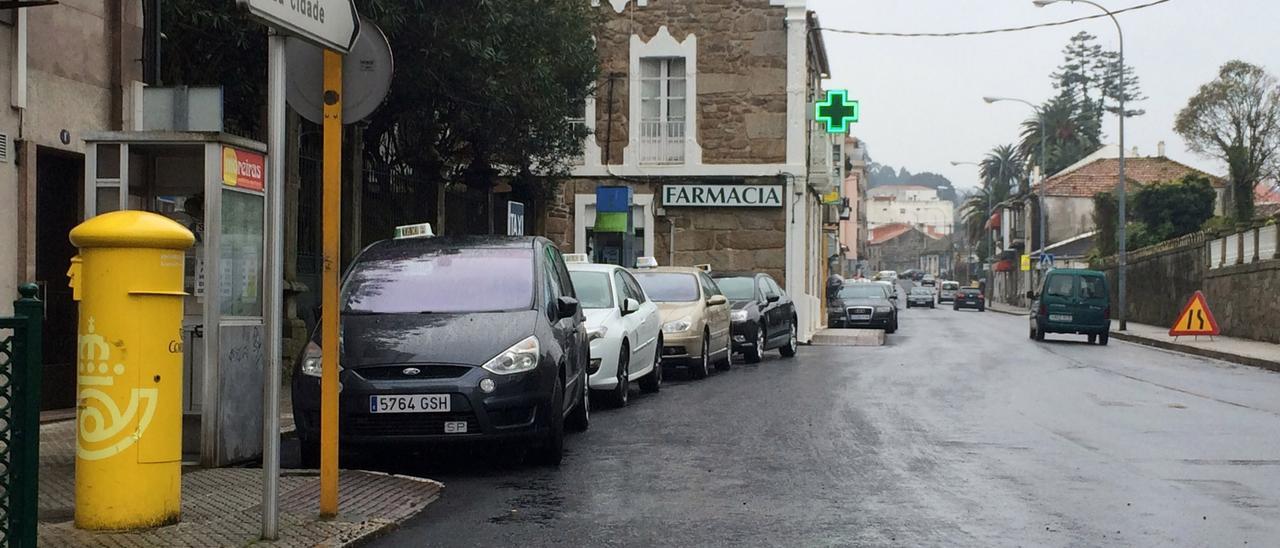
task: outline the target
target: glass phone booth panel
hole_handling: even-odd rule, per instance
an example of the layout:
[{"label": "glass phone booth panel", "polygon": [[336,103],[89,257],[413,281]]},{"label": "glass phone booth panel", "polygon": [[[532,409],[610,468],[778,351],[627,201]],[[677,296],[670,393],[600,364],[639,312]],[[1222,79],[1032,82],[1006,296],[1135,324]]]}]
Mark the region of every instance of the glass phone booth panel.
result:
[{"label": "glass phone booth panel", "polygon": [[146,210],[164,215],[188,228],[195,236],[195,245],[187,251],[184,275],[183,369],[183,462],[220,466],[257,457],[261,452],[262,373],[266,354],[263,339],[263,310],[265,157],[263,144],[224,134],[167,132],[110,132],[87,137],[85,218],[120,209]]}]

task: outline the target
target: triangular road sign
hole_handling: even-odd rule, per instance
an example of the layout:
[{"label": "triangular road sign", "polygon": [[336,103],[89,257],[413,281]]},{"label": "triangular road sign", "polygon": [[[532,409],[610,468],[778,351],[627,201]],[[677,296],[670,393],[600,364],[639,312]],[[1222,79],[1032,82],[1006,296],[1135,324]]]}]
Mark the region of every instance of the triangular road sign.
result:
[{"label": "triangular road sign", "polygon": [[1176,321],[1169,331],[1169,336],[1198,336],[1202,335],[1213,336],[1219,335],[1220,329],[1208,306],[1204,296],[1200,291],[1196,291],[1183,308]]}]

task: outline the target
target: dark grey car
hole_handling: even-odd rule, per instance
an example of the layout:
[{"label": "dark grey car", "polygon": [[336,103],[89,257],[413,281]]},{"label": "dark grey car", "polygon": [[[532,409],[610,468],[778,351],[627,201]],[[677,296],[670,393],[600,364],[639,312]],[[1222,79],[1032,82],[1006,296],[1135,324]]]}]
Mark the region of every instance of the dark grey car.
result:
[{"label": "dark grey car", "polygon": [[838,328],[861,328],[884,329],[886,333],[894,333],[898,326],[897,309],[890,298],[888,285],[874,283],[854,283],[847,283],[840,289],[835,298],[828,302],[828,326]]}]

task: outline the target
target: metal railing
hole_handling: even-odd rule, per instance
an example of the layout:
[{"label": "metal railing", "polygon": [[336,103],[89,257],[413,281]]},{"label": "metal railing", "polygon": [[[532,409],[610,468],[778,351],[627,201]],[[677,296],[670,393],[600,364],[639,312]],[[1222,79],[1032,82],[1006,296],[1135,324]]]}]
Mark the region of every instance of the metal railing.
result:
[{"label": "metal railing", "polygon": [[21,296],[14,304],[14,317],[0,317],[0,546],[19,548],[35,547],[37,535],[40,391],[42,367],[42,334],[43,304],[36,296],[39,288],[34,284],[25,284],[18,290]]},{"label": "metal railing", "polygon": [[686,123],[682,120],[675,121],[640,121],[640,134],[641,164],[682,164],[685,160]]}]

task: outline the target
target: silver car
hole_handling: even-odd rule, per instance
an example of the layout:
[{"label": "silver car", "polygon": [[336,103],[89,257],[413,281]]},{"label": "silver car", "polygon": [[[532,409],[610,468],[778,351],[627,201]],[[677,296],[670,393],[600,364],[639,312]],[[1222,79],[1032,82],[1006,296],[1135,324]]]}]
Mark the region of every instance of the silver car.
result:
[{"label": "silver car", "polygon": [[960,284],[955,281],[943,281],[939,286],[937,301],[938,303],[947,302],[953,302],[956,293],[960,288]]}]

